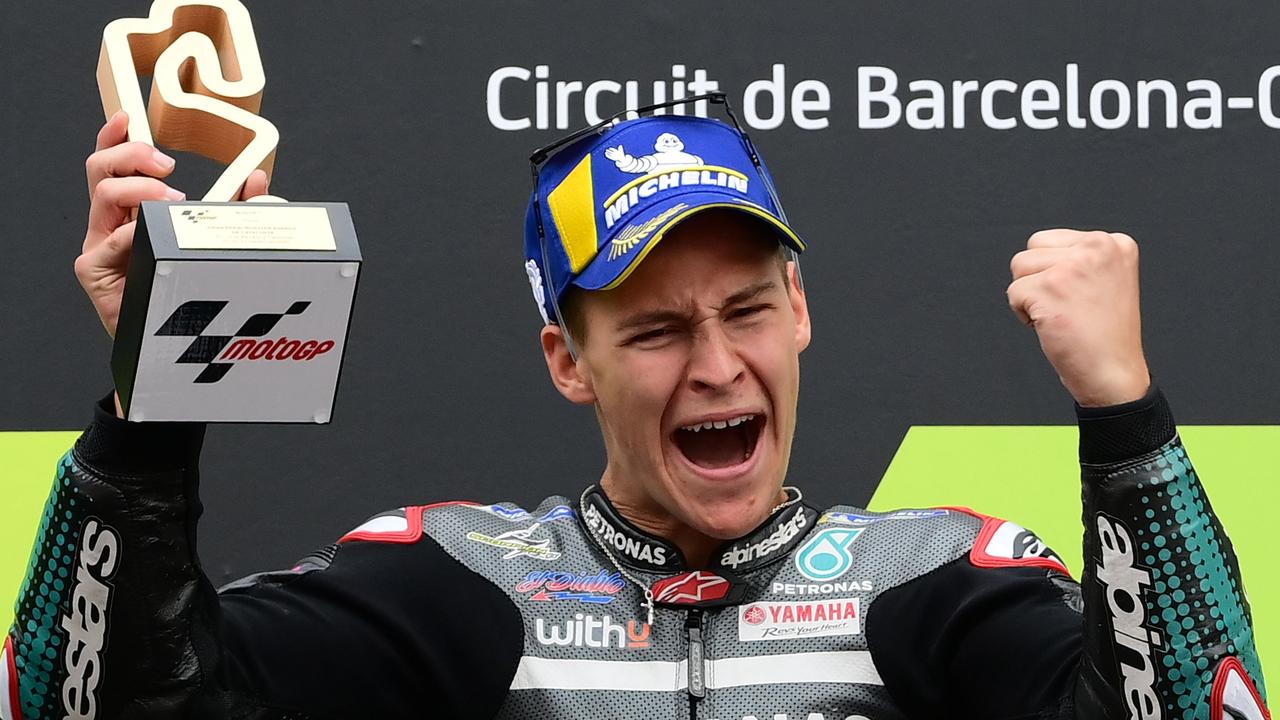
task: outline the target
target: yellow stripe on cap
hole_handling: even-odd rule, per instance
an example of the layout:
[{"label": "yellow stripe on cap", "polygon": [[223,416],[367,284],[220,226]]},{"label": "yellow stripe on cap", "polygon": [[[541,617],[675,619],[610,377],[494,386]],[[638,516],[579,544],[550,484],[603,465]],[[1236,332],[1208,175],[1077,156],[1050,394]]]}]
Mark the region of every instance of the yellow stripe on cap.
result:
[{"label": "yellow stripe on cap", "polygon": [[590,154],[588,154],[547,197],[547,202],[573,273],[579,273],[598,253],[596,220],[593,204],[593,186]]}]

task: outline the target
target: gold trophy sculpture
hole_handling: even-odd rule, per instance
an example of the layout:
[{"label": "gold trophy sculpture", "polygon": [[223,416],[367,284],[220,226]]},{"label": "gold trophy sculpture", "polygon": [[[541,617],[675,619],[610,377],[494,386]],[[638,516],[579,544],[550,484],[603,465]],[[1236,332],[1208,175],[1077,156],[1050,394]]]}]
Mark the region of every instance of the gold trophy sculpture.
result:
[{"label": "gold trophy sculpture", "polygon": [[[265,77],[248,11],[239,0],[155,0],[148,17],[116,19],[105,28],[97,73],[104,114],[129,113],[128,139],[194,153],[227,165],[200,202],[143,202],[140,212],[112,358],[113,374],[126,418],[132,421],[279,422],[329,422],[362,258],[346,203],[288,202],[270,195],[235,201],[255,167],[272,174],[279,135],[273,123],[259,116]],[[149,101],[144,105],[138,77],[152,78]]]}]

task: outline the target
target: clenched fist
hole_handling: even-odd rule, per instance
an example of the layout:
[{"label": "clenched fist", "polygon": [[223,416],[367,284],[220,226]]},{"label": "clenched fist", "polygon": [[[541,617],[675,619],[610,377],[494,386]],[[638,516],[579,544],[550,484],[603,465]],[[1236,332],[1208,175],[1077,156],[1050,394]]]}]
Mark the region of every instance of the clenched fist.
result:
[{"label": "clenched fist", "polygon": [[1150,378],[1142,346],[1139,298],[1138,245],[1126,234],[1055,229],[1034,233],[1027,242],[1027,249],[1016,254],[1011,261],[1013,280],[1006,291],[1010,306],[1022,321],[1036,330],[1043,351],[1069,392],[1081,406],[1092,407],[1115,405],[1139,399],[1149,390]]}]

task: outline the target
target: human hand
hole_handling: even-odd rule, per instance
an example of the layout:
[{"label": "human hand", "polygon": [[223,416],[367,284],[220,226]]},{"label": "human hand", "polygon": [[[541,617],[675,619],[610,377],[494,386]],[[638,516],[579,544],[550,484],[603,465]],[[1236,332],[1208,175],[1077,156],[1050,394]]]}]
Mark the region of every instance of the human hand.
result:
[{"label": "human hand", "polygon": [[1120,404],[1142,398],[1150,388],[1150,376],[1142,347],[1139,300],[1138,245],[1124,233],[1091,232],[1063,229],[1039,231],[1029,238],[1026,249],[1016,254],[1011,261],[1012,282],[1007,289],[1008,303],[1019,319],[1036,330],[1043,352],[1070,393],[1080,406],[1099,407]]},{"label": "human hand", "polygon": [[[75,273],[109,335],[114,339],[136,223],[134,217],[143,200],[185,200],[184,193],[170,187],[161,180],[172,173],[176,161],[144,142],[127,142],[128,116],[123,112],[117,112],[98,133],[95,151],[86,161],[90,209],[82,251],[75,261]],[[256,169],[247,180],[241,196],[246,199],[267,192],[267,175]]]}]

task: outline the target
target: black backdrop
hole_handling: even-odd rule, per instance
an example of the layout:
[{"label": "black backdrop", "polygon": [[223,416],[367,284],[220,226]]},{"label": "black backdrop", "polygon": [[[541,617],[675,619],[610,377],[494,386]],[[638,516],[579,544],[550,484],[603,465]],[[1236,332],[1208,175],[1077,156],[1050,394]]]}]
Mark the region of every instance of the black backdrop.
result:
[{"label": "black backdrop", "polygon": [[[811,245],[804,263],[816,338],[803,360],[802,412],[791,477],[818,502],[865,502],[911,424],[1066,424],[1072,407],[1029,332],[1014,321],[1004,301],[1008,259],[1035,229],[1063,225],[1126,230],[1142,243],[1146,336],[1152,366],[1183,423],[1274,423],[1276,402],[1277,135],[1255,110],[1222,109],[1221,128],[1189,129],[1181,115],[1189,80],[1212,78],[1228,96],[1257,96],[1259,75],[1280,60],[1280,6],[1268,3],[903,1],[888,3],[333,2],[249,1],[268,79],[262,112],[283,134],[273,191],[289,199],[349,201],[366,258],[334,424],[322,427],[217,427],[210,429],[204,464],[203,556],[214,580],[287,563],[383,508],[447,498],[533,502],[550,493],[574,493],[597,476],[604,463],[592,413],[562,401],[548,382],[536,341],[538,321],[523,271],[520,246],[529,151],[564,131],[496,129],[489,121],[485,89],[496,68],[548,66],[551,80],[641,80],[640,101],[651,100],[648,82],[671,78],[673,64],[705,69],[740,104],[746,86],[784,63],[789,84],[814,78],[830,90],[826,129],[802,130],[792,121],[752,133],[769,162],[792,220]],[[111,18],[146,15],[147,2],[8,2],[0,4],[0,77],[3,84],[0,240],[4,245],[0,430],[76,428],[108,387],[109,343],[71,273],[87,209],[82,166],[102,119],[94,79],[101,29]],[[950,89],[952,80],[1050,80],[1067,96],[1067,63],[1077,63],[1086,117],[1090,87],[1104,78],[1120,80],[1136,102],[1136,81],[1165,78],[1178,90],[1178,128],[1168,129],[1158,102],[1151,128],[1138,128],[1136,114],[1120,129],[1070,128],[1063,109],[1056,129],[990,129],[970,95],[965,129],[868,128],[859,118],[858,67],[891,67],[905,103],[911,79],[937,79]],[[531,86],[509,81],[500,96],[508,116],[533,114]],[[194,197],[207,188],[210,168],[183,158],[176,183]],[[1017,97],[997,93],[994,111],[1018,118]],[[1120,110],[1113,91],[1101,109],[1111,117]],[[569,127],[585,123],[579,102]]]}]

